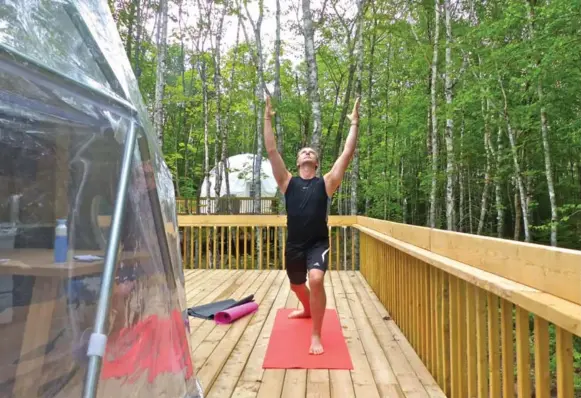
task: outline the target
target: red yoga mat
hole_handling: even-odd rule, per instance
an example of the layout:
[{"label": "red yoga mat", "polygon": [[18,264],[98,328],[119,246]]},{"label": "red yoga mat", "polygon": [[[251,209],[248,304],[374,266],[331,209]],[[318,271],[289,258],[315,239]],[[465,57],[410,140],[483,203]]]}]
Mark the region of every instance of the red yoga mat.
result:
[{"label": "red yoga mat", "polygon": [[152,384],[160,373],[179,373],[185,371],[185,378],[189,379],[193,374],[193,366],[189,352],[188,336],[180,310],[173,310],[169,317],[160,317],[152,315],[132,327],[121,330],[119,334],[108,342],[106,349],[106,354],[103,358],[103,363],[101,375],[101,379],[118,378],[123,378],[130,383],[135,383],[144,372],[148,372],[148,382]]},{"label": "red yoga mat", "polygon": [[258,304],[255,302],[251,302],[244,304],[230,308],[226,310],[215,313],[214,319],[217,324],[229,324],[237,319],[254,312],[258,309]]},{"label": "red yoga mat", "polygon": [[309,353],[312,329],[312,319],[288,319],[288,314],[295,309],[280,309],[277,313],[263,364],[263,369],[343,369],[352,370],[353,366],[346,342],[343,335],[341,325],[337,313],[334,309],[326,309],[322,327],[322,342],[324,349],[324,353],[320,355],[314,355]]}]

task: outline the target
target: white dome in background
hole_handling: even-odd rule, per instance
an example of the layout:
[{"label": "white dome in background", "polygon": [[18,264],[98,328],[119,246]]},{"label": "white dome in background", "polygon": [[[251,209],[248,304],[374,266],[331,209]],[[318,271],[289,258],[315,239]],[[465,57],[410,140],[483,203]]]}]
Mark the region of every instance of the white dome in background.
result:
[{"label": "white dome in background", "polygon": [[[227,161],[229,174],[230,195],[238,197],[250,197],[253,173],[252,173],[255,155],[247,153],[230,156]],[[261,168],[261,197],[275,197],[278,189],[276,181],[273,175],[272,167],[268,158],[263,157]],[[217,175],[216,166],[210,170],[209,178],[205,178],[202,184],[200,194],[200,198],[207,198],[207,190],[208,182],[210,185],[210,198],[216,197],[215,186]],[[226,196],[226,185],[223,180],[220,189],[220,196]]]}]

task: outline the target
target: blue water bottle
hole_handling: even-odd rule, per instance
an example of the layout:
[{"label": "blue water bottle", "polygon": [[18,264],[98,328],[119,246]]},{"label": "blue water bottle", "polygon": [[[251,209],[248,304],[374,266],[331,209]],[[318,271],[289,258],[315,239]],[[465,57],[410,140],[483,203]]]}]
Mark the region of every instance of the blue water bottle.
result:
[{"label": "blue water bottle", "polygon": [[66,219],[57,219],[57,225],[55,229],[54,255],[54,263],[64,263],[67,261],[68,245],[68,241]]}]

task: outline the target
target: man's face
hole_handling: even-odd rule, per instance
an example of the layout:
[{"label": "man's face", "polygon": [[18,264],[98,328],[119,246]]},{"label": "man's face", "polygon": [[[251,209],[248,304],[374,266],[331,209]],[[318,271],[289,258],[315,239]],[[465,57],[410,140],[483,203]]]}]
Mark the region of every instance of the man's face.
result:
[{"label": "man's face", "polygon": [[300,167],[305,164],[311,164],[315,167],[319,166],[318,165],[318,156],[317,152],[313,149],[309,147],[307,147],[302,149],[298,152],[297,159],[297,166]]}]

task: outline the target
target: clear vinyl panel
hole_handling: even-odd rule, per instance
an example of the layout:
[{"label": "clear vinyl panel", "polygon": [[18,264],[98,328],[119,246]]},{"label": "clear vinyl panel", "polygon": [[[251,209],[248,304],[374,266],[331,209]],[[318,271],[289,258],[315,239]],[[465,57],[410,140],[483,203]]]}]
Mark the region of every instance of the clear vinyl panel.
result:
[{"label": "clear vinyl panel", "polygon": [[137,126],[138,135],[133,157],[107,326],[108,342],[102,364],[98,390],[98,397],[203,397],[190,354],[188,325],[173,183],[152,129],[134,77],[106,1],[8,0],[0,3],[0,397],[82,397],[88,363],[87,344],[93,328],[126,137],[132,125]]}]

